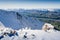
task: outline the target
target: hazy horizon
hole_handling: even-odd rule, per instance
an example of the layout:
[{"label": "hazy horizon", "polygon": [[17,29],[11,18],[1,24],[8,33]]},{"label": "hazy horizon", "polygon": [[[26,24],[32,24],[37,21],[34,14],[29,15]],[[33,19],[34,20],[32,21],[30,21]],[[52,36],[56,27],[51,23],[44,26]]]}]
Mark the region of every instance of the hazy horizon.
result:
[{"label": "hazy horizon", "polygon": [[53,8],[57,9],[60,9],[60,1],[58,0],[0,0],[0,9],[20,9],[18,8],[25,9],[55,9]]}]

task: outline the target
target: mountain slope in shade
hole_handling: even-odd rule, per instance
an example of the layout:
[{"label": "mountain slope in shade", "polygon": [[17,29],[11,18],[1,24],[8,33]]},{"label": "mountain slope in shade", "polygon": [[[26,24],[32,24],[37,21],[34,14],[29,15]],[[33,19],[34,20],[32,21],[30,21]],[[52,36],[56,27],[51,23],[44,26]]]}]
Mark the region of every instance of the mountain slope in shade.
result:
[{"label": "mountain slope in shade", "polygon": [[[20,22],[18,21],[16,15],[15,14],[17,13],[13,12],[3,11],[5,10],[1,11],[0,12],[0,20],[6,27],[10,27],[10,26],[15,29],[16,29],[21,28],[17,26],[21,26],[18,24]],[[16,27],[17,27],[17,28],[16,28]]]},{"label": "mountain slope in shade", "polygon": [[17,29],[28,27],[32,28],[33,29],[41,29],[43,27],[41,27],[44,23],[40,21],[35,18],[29,17],[25,15],[24,15],[21,13],[12,11],[0,10],[0,20],[5,26],[10,28]]},{"label": "mountain slope in shade", "polygon": [[0,28],[4,28],[5,27],[4,24],[3,25],[1,21],[0,24]]}]

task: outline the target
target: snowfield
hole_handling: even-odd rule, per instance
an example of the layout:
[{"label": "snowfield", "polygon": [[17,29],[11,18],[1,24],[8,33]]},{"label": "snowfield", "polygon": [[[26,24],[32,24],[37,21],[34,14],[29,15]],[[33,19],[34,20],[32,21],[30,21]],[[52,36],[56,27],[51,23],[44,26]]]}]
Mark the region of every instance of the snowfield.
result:
[{"label": "snowfield", "polygon": [[[2,40],[60,40],[60,32],[58,31],[56,31],[52,32],[54,31],[50,32],[46,32],[42,30],[19,30],[18,32],[17,30],[18,36],[14,35],[15,36],[9,37],[8,35],[1,39]],[[24,37],[25,34],[26,37]]]},{"label": "snowfield", "polygon": [[58,31],[52,28],[55,26],[52,26],[52,25],[47,23],[43,25],[43,29],[44,28],[46,24],[47,25],[49,29],[51,27],[51,29],[46,31],[44,29],[40,30],[36,30],[38,29],[34,30],[30,29],[32,28],[28,28],[28,27],[17,30],[11,29],[13,28],[9,28],[5,27],[0,21],[0,40],[60,40],[60,31]]}]

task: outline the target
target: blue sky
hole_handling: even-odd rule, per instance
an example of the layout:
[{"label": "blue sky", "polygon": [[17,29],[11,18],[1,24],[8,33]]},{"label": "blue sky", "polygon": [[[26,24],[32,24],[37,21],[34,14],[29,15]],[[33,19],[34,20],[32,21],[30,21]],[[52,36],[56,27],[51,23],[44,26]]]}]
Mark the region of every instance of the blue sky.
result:
[{"label": "blue sky", "polygon": [[0,0],[0,9],[17,9],[21,8],[28,9],[37,9],[42,8],[46,9],[51,8],[60,8],[60,0]]}]

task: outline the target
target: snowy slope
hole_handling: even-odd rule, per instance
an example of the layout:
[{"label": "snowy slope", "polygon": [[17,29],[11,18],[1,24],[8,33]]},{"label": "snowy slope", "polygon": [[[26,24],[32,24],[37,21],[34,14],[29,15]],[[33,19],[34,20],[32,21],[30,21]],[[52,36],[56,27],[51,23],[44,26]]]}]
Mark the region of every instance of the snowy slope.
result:
[{"label": "snowy slope", "polygon": [[[46,32],[42,30],[31,30],[23,29],[25,30],[19,29],[21,30],[17,30],[18,36],[15,35],[11,37],[7,35],[0,39],[1,40],[60,40],[60,34],[59,36],[60,32],[60,31],[58,31]],[[26,37],[25,38],[25,36],[26,36]]]},{"label": "snowy slope", "polygon": [[5,26],[10,28],[17,29],[28,27],[31,27],[33,29],[41,29],[43,27],[41,27],[44,23],[40,21],[35,18],[29,17],[25,15],[22,15],[22,13],[19,13],[12,11],[0,10],[0,20]]},{"label": "snowy slope", "polygon": [[[11,11],[0,10],[0,40],[60,40],[60,31],[55,30],[52,28],[52,29],[47,31],[41,30],[42,28],[43,26],[44,28],[47,23],[46,24],[40,21],[35,18],[26,16],[27,15],[23,15],[20,13],[18,13]],[[53,25],[49,24],[48,23],[48,27],[52,27]],[[35,29],[36,30],[33,30],[31,29]],[[40,30],[38,30],[36,29],[40,29]],[[20,29],[18,30],[15,29]]]},{"label": "snowy slope", "polygon": [[[0,40],[60,40],[60,31],[59,31],[52,29],[47,31],[47,32],[43,30],[33,30],[30,28],[28,28],[28,27],[17,30],[12,30],[14,29],[10,28],[5,27],[1,22],[0,25],[3,25],[1,26],[3,29],[0,28]],[[51,26],[49,23],[48,26]],[[46,24],[47,24],[47,23],[46,22]],[[4,27],[3,28],[3,26],[4,26]]]},{"label": "snowy slope", "polygon": [[5,27],[4,24],[3,25],[1,21],[0,24],[0,28],[4,28]]},{"label": "snowy slope", "polygon": [[[19,26],[21,25],[17,23],[19,23],[18,19],[17,21],[16,13],[15,12],[11,12],[3,10],[1,11],[0,9],[0,20],[6,27],[10,27],[14,29],[15,29],[21,28]],[[18,28],[16,28],[16,27],[17,27]]]},{"label": "snowy slope", "polygon": [[[20,34],[19,32],[20,36],[20,38],[22,38],[22,39],[20,40],[24,40],[26,39],[24,39],[21,37],[22,36],[24,36],[24,33],[27,32],[27,39],[26,40],[55,40],[60,40],[59,36],[60,37],[59,33],[60,35],[60,32],[54,32],[56,31],[50,32],[46,32],[42,30],[23,30]],[[33,35],[34,35],[34,36],[33,37]]]}]

